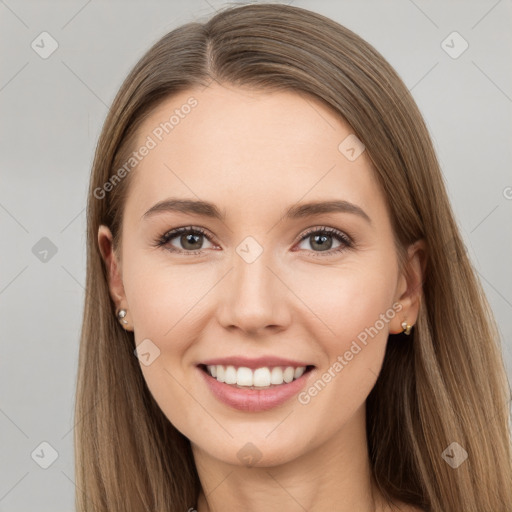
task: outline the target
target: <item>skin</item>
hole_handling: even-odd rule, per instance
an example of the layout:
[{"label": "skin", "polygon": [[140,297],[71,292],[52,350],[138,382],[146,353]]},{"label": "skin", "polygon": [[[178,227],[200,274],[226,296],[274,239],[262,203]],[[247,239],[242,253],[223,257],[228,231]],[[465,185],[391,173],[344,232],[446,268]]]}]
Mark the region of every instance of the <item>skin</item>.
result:
[{"label": "skin", "polygon": [[[413,326],[417,319],[424,263],[425,244],[421,240],[408,248],[410,277],[399,272],[389,213],[366,151],[350,162],[337,147],[353,130],[317,100],[291,92],[265,93],[216,83],[205,89],[188,90],[163,102],[139,128],[139,143],[193,95],[199,103],[139,164],[133,172],[124,212],[121,246],[113,250],[111,232],[101,225],[97,239],[108,271],[111,296],[117,307],[128,310],[126,329],[134,331],[136,345],[149,338],[161,352],[149,366],[140,365],[148,387],[169,421],[190,440],[203,489],[198,500],[197,511],[245,510],[251,512],[275,510],[359,512],[391,510],[372,486],[365,428],[365,401],[374,385],[382,365],[388,334],[402,332],[402,320]],[[213,357],[275,355],[313,363],[307,387],[317,380],[362,332],[399,301],[402,308],[335,377],[305,406],[294,397],[279,407],[263,412],[241,412],[219,402],[205,385],[195,364]],[[285,209],[297,203],[341,198],[360,206],[371,219],[371,224],[355,214],[338,212],[291,220],[281,219]],[[170,197],[209,200],[227,213],[224,221],[178,212],[163,212],[141,218],[155,203]],[[201,226],[216,239],[200,238],[195,244],[202,252],[198,255],[173,253],[164,247],[155,247],[155,240],[171,229],[184,226]],[[333,252],[342,243],[333,238],[329,255],[316,246],[314,236],[300,240],[307,228],[335,228],[357,241],[355,247]],[[258,260],[248,264],[235,249],[249,235],[264,249]],[[260,458],[253,467],[245,467],[237,455],[248,441],[258,448]],[[177,235],[167,247],[190,252]],[[416,510],[402,503],[400,510]]]}]

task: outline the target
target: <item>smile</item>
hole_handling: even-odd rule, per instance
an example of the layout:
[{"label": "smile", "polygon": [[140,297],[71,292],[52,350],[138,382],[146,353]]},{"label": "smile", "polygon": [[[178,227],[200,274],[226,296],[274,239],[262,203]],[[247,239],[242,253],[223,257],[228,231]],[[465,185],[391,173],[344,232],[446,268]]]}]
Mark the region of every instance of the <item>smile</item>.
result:
[{"label": "smile", "polygon": [[278,366],[274,367],[262,367],[254,369],[246,367],[241,367],[218,365],[208,365],[205,370],[219,382],[240,387],[244,387],[258,389],[281,385],[285,383],[289,383],[299,378],[303,375],[307,368],[306,366],[294,367],[291,366],[283,367]]},{"label": "smile", "polygon": [[269,410],[285,403],[302,390],[315,372],[315,366],[309,365],[288,365],[264,366],[252,360],[247,366],[231,364],[199,364],[197,367],[208,389],[216,399],[232,408],[246,412],[257,412]]}]

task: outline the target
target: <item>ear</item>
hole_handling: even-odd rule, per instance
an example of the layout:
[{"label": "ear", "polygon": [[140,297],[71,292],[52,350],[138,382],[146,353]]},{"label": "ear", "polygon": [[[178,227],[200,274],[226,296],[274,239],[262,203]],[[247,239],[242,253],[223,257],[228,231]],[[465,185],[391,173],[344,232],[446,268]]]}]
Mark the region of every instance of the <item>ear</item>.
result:
[{"label": "ear", "polygon": [[410,245],[407,252],[407,260],[404,266],[403,272],[399,278],[395,300],[402,305],[402,309],[397,313],[390,324],[390,333],[395,334],[403,332],[402,322],[406,321],[408,325],[413,326],[416,322],[418,317],[425,274],[427,259],[427,253],[425,240],[421,239]]},{"label": "ear", "polygon": [[98,231],[98,244],[102,258],[105,264],[110,295],[116,307],[116,311],[120,309],[128,309],[125,292],[123,284],[121,268],[119,259],[113,245],[113,236],[109,228],[104,225],[100,225]]}]

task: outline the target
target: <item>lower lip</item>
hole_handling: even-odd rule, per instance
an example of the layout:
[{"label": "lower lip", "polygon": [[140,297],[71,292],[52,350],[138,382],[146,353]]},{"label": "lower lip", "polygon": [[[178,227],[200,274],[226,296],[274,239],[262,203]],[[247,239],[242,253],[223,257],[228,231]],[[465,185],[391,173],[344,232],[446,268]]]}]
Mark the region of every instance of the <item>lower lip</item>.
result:
[{"label": "lower lip", "polygon": [[291,382],[276,386],[259,390],[258,389],[240,388],[220,382],[216,379],[200,368],[198,368],[210,390],[218,399],[225,404],[241,411],[254,412],[265,411],[279,406],[301,391],[305,384],[307,379],[313,370],[306,372],[299,378]]}]

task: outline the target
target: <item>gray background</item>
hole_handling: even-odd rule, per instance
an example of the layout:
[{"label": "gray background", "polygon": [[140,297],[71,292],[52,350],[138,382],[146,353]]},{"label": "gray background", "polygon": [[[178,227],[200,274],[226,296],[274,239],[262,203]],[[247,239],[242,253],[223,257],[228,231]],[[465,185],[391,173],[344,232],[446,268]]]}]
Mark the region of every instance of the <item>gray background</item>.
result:
[{"label": "gray background", "polygon": [[[1,229],[0,262],[1,345],[0,360],[0,512],[74,510],[73,410],[79,336],[85,281],[85,217],[86,191],[95,145],[108,107],[127,72],[161,35],[188,21],[203,19],[225,3],[201,0],[183,2],[78,0],[57,2],[0,0],[1,73],[0,78],[1,159],[0,216]],[[322,13],[347,26],[375,46],[395,67],[414,96],[432,134],[456,216],[470,256],[478,272],[498,322],[509,379],[512,374],[512,243],[510,224],[512,213],[511,133],[512,129],[511,24],[512,6],[510,0],[440,2],[412,1],[296,1],[292,4]],[[44,60],[30,45],[45,30],[59,43],[56,51]],[[456,30],[470,45],[457,59],[447,54],[441,43]],[[51,449],[39,443],[46,441],[59,453],[57,459],[45,470],[38,465],[51,462]],[[447,40],[456,52],[461,42]]]}]

